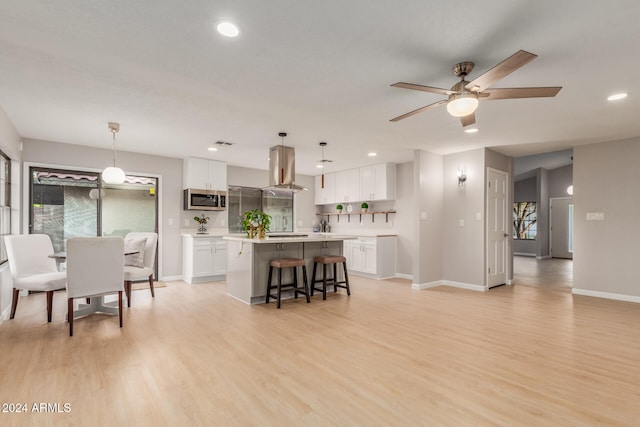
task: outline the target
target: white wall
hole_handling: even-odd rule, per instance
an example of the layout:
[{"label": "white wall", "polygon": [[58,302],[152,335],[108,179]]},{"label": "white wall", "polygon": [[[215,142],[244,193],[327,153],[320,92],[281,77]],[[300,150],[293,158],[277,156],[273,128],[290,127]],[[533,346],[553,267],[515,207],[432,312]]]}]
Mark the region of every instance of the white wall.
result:
[{"label": "white wall", "polygon": [[[12,233],[17,234],[20,229],[20,204],[21,200],[20,183],[20,166],[21,162],[20,137],[15,128],[2,108],[0,108],[0,149],[8,156],[12,159],[12,182],[11,186],[12,202],[13,210],[12,208],[11,222]],[[12,294],[12,282],[7,262],[0,266],[0,322],[9,316]]]},{"label": "white wall", "polygon": [[[638,222],[640,207],[640,199],[638,195],[640,184],[640,169],[637,165],[640,154],[640,138],[621,141],[579,146],[574,148],[574,165],[573,172],[574,194],[574,293],[587,293],[592,295],[614,297],[620,296],[624,299],[640,302],[640,287],[637,268],[638,258]],[[586,214],[596,212],[604,213],[604,221],[586,221]]]}]

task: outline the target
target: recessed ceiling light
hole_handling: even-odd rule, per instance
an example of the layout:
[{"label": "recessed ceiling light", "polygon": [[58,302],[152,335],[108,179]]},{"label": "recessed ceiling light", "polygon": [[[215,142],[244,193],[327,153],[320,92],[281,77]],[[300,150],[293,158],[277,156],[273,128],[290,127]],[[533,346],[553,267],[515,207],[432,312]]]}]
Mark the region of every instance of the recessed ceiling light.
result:
[{"label": "recessed ceiling light", "polygon": [[215,147],[208,147],[208,151],[212,151],[214,152],[219,150]]},{"label": "recessed ceiling light", "polygon": [[240,31],[238,27],[234,24],[230,22],[226,21],[221,21],[223,22],[218,22],[216,26],[217,31],[224,36],[229,37],[235,37],[239,35]]},{"label": "recessed ceiling light", "polygon": [[616,94],[610,95],[607,99],[607,100],[612,101],[620,100],[625,98],[629,95],[626,93],[618,93]]},{"label": "recessed ceiling light", "polygon": [[375,152],[370,152],[369,151],[368,156],[373,157],[377,156],[377,153]]},{"label": "recessed ceiling light", "polygon": [[320,164],[316,165],[317,168],[324,168],[324,165]]},{"label": "recessed ceiling light", "polygon": [[467,133],[471,134],[474,133],[476,133],[480,130],[477,128],[468,128],[470,129],[465,129],[464,132]]}]

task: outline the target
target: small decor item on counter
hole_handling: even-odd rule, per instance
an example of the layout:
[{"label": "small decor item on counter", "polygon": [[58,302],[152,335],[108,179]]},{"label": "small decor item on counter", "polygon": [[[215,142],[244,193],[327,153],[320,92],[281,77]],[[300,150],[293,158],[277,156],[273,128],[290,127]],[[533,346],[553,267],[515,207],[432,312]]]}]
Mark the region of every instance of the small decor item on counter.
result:
[{"label": "small decor item on counter", "polygon": [[270,229],[271,216],[261,211],[256,209],[244,212],[241,223],[242,229],[247,233],[247,237],[252,238],[258,237],[259,238],[265,238],[267,233]]},{"label": "small decor item on counter", "polygon": [[207,234],[207,228],[206,224],[207,224],[210,218],[205,216],[204,212],[201,217],[195,216],[194,219],[199,225],[197,230],[197,234]]},{"label": "small decor item on counter", "polygon": [[353,209],[352,205],[350,203],[348,204],[346,209],[347,213],[352,213]]},{"label": "small decor item on counter", "polygon": [[343,207],[341,204],[338,204],[336,207],[336,209],[339,214],[342,213]]},{"label": "small decor item on counter", "polygon": [[362,212],[365,213],[368,211],[369,205],[365,202],[364,201],[361,205]]}]

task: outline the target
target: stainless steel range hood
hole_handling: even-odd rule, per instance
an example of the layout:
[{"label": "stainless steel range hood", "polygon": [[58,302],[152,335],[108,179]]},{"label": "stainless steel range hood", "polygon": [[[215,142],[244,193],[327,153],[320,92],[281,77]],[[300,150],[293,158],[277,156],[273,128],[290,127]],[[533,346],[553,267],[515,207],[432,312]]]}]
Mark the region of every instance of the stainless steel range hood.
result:
[{"label": "stainless steel range hood", "polygon": [[309,190],[305,187],[295,184],[295,148],[282,145],[278,145],[270,148],[269,157],[269,185],[266,189],[297,191],[302,190]]}]

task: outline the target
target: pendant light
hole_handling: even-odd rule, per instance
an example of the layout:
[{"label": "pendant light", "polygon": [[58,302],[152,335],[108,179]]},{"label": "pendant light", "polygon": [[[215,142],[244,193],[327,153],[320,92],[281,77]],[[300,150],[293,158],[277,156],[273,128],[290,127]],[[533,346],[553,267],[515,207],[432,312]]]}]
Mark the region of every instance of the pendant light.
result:
[{"label": "pendant light", "polygon": [[323,189],[325,188],[325,184],[324,165],[325,161],[324,154],[324,148],[326,147],[327,143],[325,142],[320,142],[319,144],[321,148],[322,152],[322,161],[321,159],[322,165],[322,169],[323,167],[321,178],[321,188]]},{"label": "pendant light", "polygon": [[116,134],[119,130],[120,126],[118,123],[112,122],[108,122],[108,129],[112,132],[113,138],[112,146],[113,154],[113,166],[108,167],[103,170],[102,175],[102,179],[104,183],[109,184],[120,184],[124,183],[125,179],[125,175],[124,171],[120,168],[116,167]]}]

